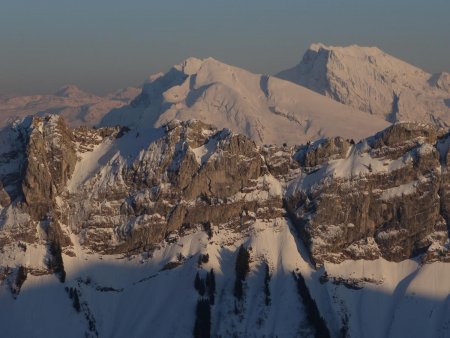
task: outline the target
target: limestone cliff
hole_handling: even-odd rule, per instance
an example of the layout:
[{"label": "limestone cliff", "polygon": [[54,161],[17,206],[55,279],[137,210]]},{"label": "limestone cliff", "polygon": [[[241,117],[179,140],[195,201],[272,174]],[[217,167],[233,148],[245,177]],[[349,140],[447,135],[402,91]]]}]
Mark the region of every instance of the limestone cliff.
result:
[{"label": "limestone cliff", "polygon": [[[24,121],[3,132],[1,140],[9,145],[1,155],[0,178],[1,246],[5,247],[18,239],[30,243],[46,240],[59,245],[68,253],[74,245],[68,236],[75,235],[86,250],[104,254],[130,254],[153,250],[161,241],[180,236],[192,229],[201,228],[207,231],[213,226],[242,232],[257,219],[291,218],[315,263],[320,265],[325,261],[340,262],[347,259],[372,259],[383,257],[396,262],[425,252],[427,260],[448,260],[448,223],[450,216],[450,176],[447,164],[449,142],[445,132],[424,124],[399,123],[359,143],[337,137],[297,146],[259,146],[246,137],[193,120],[185,122],[173,121],[158,129],[98,128],[69,129],[60,117],[51,116]],[[25,156],[19,155],[21,148]]]}]

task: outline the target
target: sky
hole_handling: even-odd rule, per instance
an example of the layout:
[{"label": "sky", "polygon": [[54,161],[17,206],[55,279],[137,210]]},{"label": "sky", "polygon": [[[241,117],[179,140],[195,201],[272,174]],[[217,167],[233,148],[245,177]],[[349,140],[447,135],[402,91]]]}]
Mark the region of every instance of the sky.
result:
[{"label": "sky", "polygon": [[21,94],[52,93],[65,84],[75,84],[90,92],[102,94],[129,86],[138,86],[151,74],[165,70],[191,56],[200,57],[211,56],[222,61],[258,73],[273,74],[297,64],[310,44],[316,41],[331,45],[351,45],[376,46],[391,54],[431,72],[450,71],[450,0],[195,0],[0,0],[0,94]]}]

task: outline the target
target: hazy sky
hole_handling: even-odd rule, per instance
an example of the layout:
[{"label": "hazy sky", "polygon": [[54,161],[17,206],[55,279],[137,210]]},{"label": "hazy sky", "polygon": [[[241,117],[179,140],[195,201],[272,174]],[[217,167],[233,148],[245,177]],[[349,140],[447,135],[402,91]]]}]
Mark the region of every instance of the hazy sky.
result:
[{"label": "hazy sky", "polygon": [[225,0],[119,0],[0,0],[0,93],[48,93],[67,83],[73,83],[89,91],[101,94],[122,87],[139,84],[150,74],[162,71],[190,56],[204,57],[211,56],[225,62],[260,73],[273,73],[297,64],[310,43],[315,42],[337,45],[357,44],[378,46],[385,51],[421,67],[430,72],[450,71],[450,0]]}]

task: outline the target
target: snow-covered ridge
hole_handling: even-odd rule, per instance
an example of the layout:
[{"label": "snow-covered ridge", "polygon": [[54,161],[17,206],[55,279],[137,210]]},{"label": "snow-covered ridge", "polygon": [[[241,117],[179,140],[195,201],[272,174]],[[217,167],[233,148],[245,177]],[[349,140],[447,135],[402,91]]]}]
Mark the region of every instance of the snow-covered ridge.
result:
[{"label": "snow-covered ridge", "polygon": [[322,44],[313,44],[306,52],[298,65],[290,69],[280,72],[277,76],[306,87],[330,98],[355,108],[383,118],[390,122],[401,121],[425,122],[432,123],[438,126],[448,126],[450,122],[450,105],[448,104],[450,83],[448,73],[430,74],[416,67],[394,57],[374,47],[363,47],[355,45],[346,47],[326,46]]},{"label": "snow-covered ridge", "polygon": [[[175,118],[182,120],[197,119],[247,135],[260,144],[305,143],[322,137],[339,136],[356,139],[364,138],[396,121],[425,122],[444,127],[448,125],[450,117],[450,78],[447,72],[431,75],[418,68],[389,55],[377,48],[356,46],[342,47],[313,44],[305,54],[300,64],[273,77],[267,75],[253,74],[243,69],[224,64],[212,58],[201,59],[190,58],[172,67],[168,72],[151,75],[141,89],[127,88],[101,98],[84,92],[75,86],[69,85],[62,88],[54,95],[41,95],[0,99],[0,127],[15,118],[29,114],[59,113],[73,126],[86,125],[113,126],[117,125],[158,127]],[[287,82],[293,82],[302,86],[294,86]],[[304,87],[323,95],[316,95]],[[370,112],[369,116],[360,112]],[[330,98],[343,104],[337,104]]]},{"label": "snow-covered ridge", "polygon": [[100,125],[104,126],[125,125],[133,127],[141,126],[158,127],[174,119],[184,120],[197,119],[247,136],[260,144],[297,144],[323,137],[340,135],[349,138],[360,139],[386,127],[387,123],[381,119],[367,115],[356,110],[334,102],[311,91],[288,82],[266,75],[253,74],[245,70],[222,63],[212,58],[202,59],[190,58],[182,63],[173,67],[165,74],[156,76],[144,85],[141,93],[129,106],[114,110],[105,116]]}]

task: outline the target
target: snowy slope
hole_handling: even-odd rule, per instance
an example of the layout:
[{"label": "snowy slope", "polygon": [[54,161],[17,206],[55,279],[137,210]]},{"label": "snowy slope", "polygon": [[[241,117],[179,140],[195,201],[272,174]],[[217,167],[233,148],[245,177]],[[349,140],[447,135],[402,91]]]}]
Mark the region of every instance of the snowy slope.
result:
[{"label": "snowy slope", "polygon": [[355,45],[344,47],[326,46],[322,44],[313,44],[306,52],[298,65],[277,74],[278,77],[299,84],[328,97],[355,108],[383,118],[391,122],[400,121],[431,122],[439,126],[448,126],[450,122],[450,78],[448,73],[430,74],[418,68],[387,54],[375,47],[362,47]]},{"label": "snowy slope", "polygon": [[[161,242],[161,247],[150,256],[128,258],[121,256],[101,256],[84,252],[77,243],[76,257],[64,256],[67,277],[65,284],[60,284],[54,276],[29,276],[15,300],[5,285],[0,290],[0,300],[3,307],[10,310],[0,312],[0,319],[5,337],[59,337],[62,331],[65,337],[96,336],[96,331],[100,337],[146,337],[151,331],[152,337],[192,337],[198,295],[194,287],[194,279],[197,272],[202,276],[214,268],[217,284],[215,305],[212,306],[212,336],[267,337],[306,337],[313,336],[304,305],[297,292],[292,272],[301,272],[333,336],[337,337],[346,319],[349,337],[447,337],[450,333],[449,321],[450,311],[448,301],[450,274],[449,264],[435,263],[422,266],[413,260],[396,263],[381,261],[348,261],[338,265],[328,264],[316,272],[309,263],[306,251],[285,219],[276,219],[272,224],[259,220],[245,233],[236,233],[214,227],[212,240],[199,229],[182,237],[174,243]],[[235,298],[233,294],[235,260],[238,248],[242,243],[251,250],[251,269],[244,286],[245,297],[239,314],[235,313]],[[264,302],[263,265],[268,263],[271,275],[270,285],[271,303],[268,307]],[[77,314],[64,287],[76,287],[80,293],[81,311]],[[208,253],[210,260],[199,268],[197,263],[199,255]],[[178,261],[183,256],[181,265],[169,270],[162,270],[167,263]],[[95,322],[95,330],[91,332],[86,317]],[[326,272],[328,281],[321,279]]]},{"label": "snowy slope", "polygon": [[113,100],[118,100],[126,102],[124,103],[129,103],[141,93],[141,89],[140,88],[132,87],[125,87],[127,88],[120,89],[114,92],[107,95],[105,96]]},{"label": "snowy slope", "polygon": [[157,127],[173,119],[186,120],[193,118],[249,136],[258,143],[283,143],[296,144],[323,137],[340,135],[347,138],[360,139],[386,127],[387,123],[380,118],[369,116],[356,110],[337,103],[309,90],[270,76],[253,74],[245,70],[227,65],[211,58],[202,60],[191,58],[180,64],[175,66],[165,74],[152,77],[144,86],[141,95],[128,106],[113,111],[106,115],[100,125],[105,126],[119,125]]},{"label": "snowy slope", "polygon": [[[217,289],[216,304],[213,308],[212,334],[226,336],[236,335],[250,337],[272,336],[295,337],[299,332],[310,333],[301,302],[296,294],[292,271],[300,268],[308,277],[312,271],[311,267],[303,260],[297,249],[297,244],[285,219],[278,219],[272,224],[260,221],[246,234],[233,233],[223,229],[215,228],[212,239],[208,240],[206,233],[198,230],[180,239],[175,243],[161,243],[161,247],[149,258],[145,256],[132,258],[110,256],[102,257],[84,252],[76,241],[76,237],[72,236],[76,249],[76,257],[64,256],[67,278],[64,286],[52,277],[29,277],[23,286],[20,294],[15,300],[5,286],[0,291],[0,302],[12,310],[0,312],[0,322],[5,329],[2,333],[9,337],[58,337],[61,331],[68,337],[80,337],[84,331],[89,332],[83,311],[77,315],[63,287],[77,287],[81,294],[82,307],[89,310],[90,315],[95,319],[96,329],[101,337],[146,337],[150,331],[154,337],[191,337],[195,318],[195,307],[198,296],[194,286],[194,279],[197,272],[202,275],[213,268],[216,276]],[[238,248],[242,243],[251,248],[252,263],[245,290],[246,298],[240,315],[234,314],[235,299],[233,293],[235,260]],[[263,272],[260,265],[269,263],[271,274],[272,306],[266,306],[262,295],[263,283]],[[184,257],[183,264],[171,270],[161,271],[167,262],[176,262],[180,256]],[[211,259],[200,268],[197,263],[199,254],[207,254]],[[2,257],[2,265],[7,263],[6,257]],[[20,325],[4,325],[7,323],[20,323]],[[38,311],[43,306],[47,307],[46,311]],[[36,331],[36,323],[41,323]]]}]

